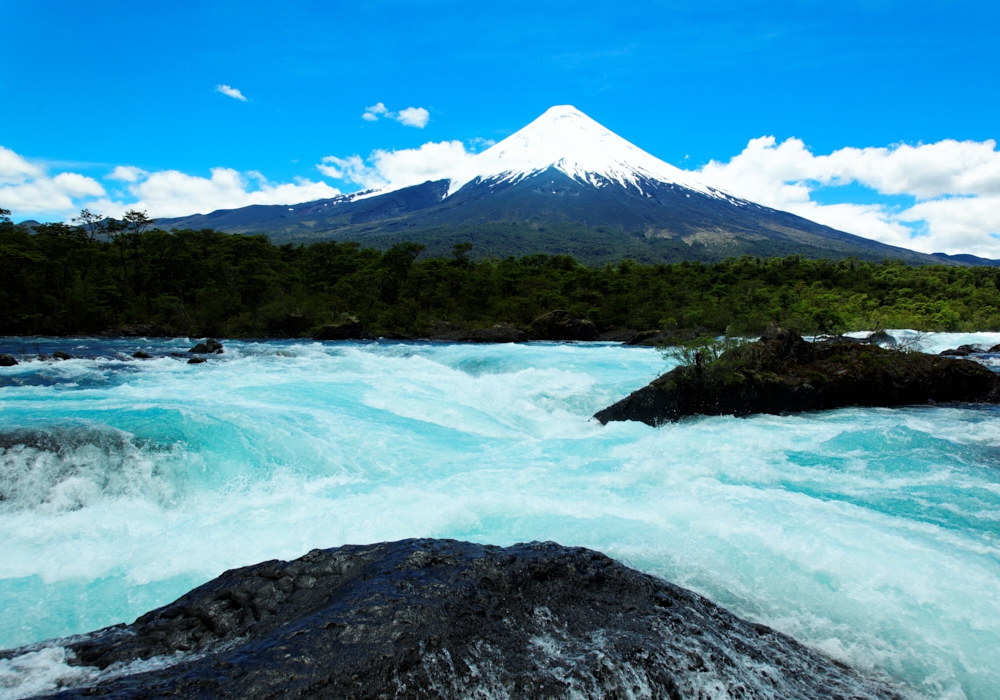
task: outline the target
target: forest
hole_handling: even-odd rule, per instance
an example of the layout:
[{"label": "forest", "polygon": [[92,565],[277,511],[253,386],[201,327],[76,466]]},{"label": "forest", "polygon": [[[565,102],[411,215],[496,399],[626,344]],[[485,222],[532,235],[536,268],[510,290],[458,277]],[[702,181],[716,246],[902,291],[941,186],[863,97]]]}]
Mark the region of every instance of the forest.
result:
[{"label": "forest", "polygon": [[909,266],[901,262],[811,259],[798,256],[763,258],[745,256],[712,263],[641,264],[628,259],[598,267],[587,267],[566,254],[476,259],[470,243],[455,244],[448,255],[427,258],[420,242],[399,242],[383,252],[351,241],[276,245],[264,236],[228,234],[210,230],[161,231],[143,212],[128,212],[119,222],[84,212],[71,222],[19,227],[0,209],[0,335],[64,335],[125,332],[129,327],[150,326],[169,336],[298,337],[321,325],[356,316],[375,335],[431,336],[442,324],[468,329],[488,327],[501,322],[524,328],[546,311],[563,310],[593,321],[600,331],[702,328],[719,333],[754,333],[774,323],[806,333],[905,328],[929,331],[1000,330],[1000,267]]}]

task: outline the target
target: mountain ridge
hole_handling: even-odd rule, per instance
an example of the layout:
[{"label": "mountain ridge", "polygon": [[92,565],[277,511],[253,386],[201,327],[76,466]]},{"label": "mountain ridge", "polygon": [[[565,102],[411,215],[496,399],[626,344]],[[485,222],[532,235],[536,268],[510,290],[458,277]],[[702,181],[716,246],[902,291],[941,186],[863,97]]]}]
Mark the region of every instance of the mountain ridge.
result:
[{"label": "mountain ridge", "polygon": [[[213,228],[232,233],[264,233],[277,242],[302,242],[334,239],[385,248],[404,239],[422,243],[434,251],[444,245],[436,230],[448,229],[448,240],[465,235],[472,237],[482,227],[505,223],[519,227],[519,250],[568,253],[588,262],[599,262],[586,252],[591,246],[623,251],[645,242],[641,257],[670,263],[693,257],[709,261],[737,255],[803,254],[809,257],[856,258],[869,260],[900,259],[913,264],[977,264],[959,257],[937,257],[889,245],[828,227],[798,216],[745,200],[699,182],[693,175],[652,156],[568,105],[553,107],[524,128],[472,158],[451,177],[398,188],[388,187],[294,205],[260,205],[157,221],[160,226],[179,229]],[[537,236],[532,250],[532,231],[552,225],[570,226],[583,247],[563,250],[545,236]],[[485,247],[505,252],[495,241],[484,239]]]}]

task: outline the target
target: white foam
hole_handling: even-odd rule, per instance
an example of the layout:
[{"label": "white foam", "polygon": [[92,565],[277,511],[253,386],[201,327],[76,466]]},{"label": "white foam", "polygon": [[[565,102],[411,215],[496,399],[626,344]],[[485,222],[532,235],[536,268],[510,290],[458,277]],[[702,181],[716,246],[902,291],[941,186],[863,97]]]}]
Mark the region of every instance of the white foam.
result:
[{"label": "white foam", "polygon": [[807,415],[693,419],[655,429],[637,423],[597,424],[588,417],[668,368],[655,350],[602,345],[481,346],[420,344],[228,343],[225,356],[194,371],[174,360],[145,362],[127,381],[71,391],[51,386],[0,388],[0,415],[47,426],[83,416],[129,435],[141,453],[148,439],[186,456],[167,477],[177,497],[162,499],[155,487],[98,492],[74,510],[0,506],[5,565],[0,570],[0,645],[14,645],[130,620],[234,566],[300,555],[313,548],[422,536],[456,537],[504,545],[538,538],[594,547],[705,594],[742,615],[772,625],[846,662],[886,673],[933,697],[987,698],[1000,679],[990,652],[1000,646],[1000,480],[995,469],[1000,417],[995,411],[946,408],[847,410]]},{"label": "white foam", "polygon": [[0,700],[16,700],[59,690],[63,688],[79,686],[93,681],[98,675],[97,669],[91,667],[71,666],[66,662],[71,658],[70,652],[60,646],[50,646],[9,659],[0,659]]}]

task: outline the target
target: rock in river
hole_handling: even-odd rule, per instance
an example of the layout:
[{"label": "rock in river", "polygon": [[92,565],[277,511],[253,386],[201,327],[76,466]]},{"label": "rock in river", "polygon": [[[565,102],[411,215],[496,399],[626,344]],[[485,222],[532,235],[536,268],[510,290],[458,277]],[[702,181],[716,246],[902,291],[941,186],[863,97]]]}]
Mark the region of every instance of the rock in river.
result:
[{"label": "rock in river", "polygon": [[477,343],[512,343],[523,342],[527,339],[527,335],[519,329],[508,324],[501,323],[488,328],[477,329],[469,332],[465,337],[466,340]]},{"label": "rock in river", "polygon": [[792,331],[772,328],[758,341],[725,351],[717,361],[678,367],[595,415],[600,422],[634,420],[656,425],[694,414],[746,416],[757,413],[775,414],[853,406],[883,407],[934,402],[1000,402],[1000,376],[975,361],[879,347],[874,343],[839,337],[811,343]]},{"label": "rock in river", "polygon": [[592,341],[598,339],[599,334],[595,325],[589,320],[575,317],[567,311],[557,310],[538,317],[532,322],[530,333],[532,339],[556,341]]},{"label": "rock in river", "polygon": [[[894,690],[868,679],[765,626],[743,620],[694,593],[629,568],[597,552],[550,543],[522,544],[504,548],[455,541],[423,539],[313,551],[296,561],[271,561],[229,572],[130,624],[53,642],[70,651],[71,663],[81,667],[79,686],[61,691],[57,698],[276,698],[702,698],[903,698]],[[0,653],[8,658],[39,650],[37,646]]]},{"label": "rock in river", "polygon": [[0,367],[6,367],[15,366],[19,364],[17,360],[12,355],[6,354],[0,354]]},{"label": "rock in river", "polygon": [[222,344],[214,339],[210,338],[202,342],[197,344],[187,351],[191,353],[208,354],[220,354],[224,352]]},{"label": "rock in river", "polygon": [[352,316],[340,323],[324,325],[316,329],[312,334],[312,339],[321,341],[340,340],[369,340],[374,339],[367,327],[356,318]]},{"label": "rock in river", "polygon": [[973,354],[980,354],[986,352],[980,345],[970,345],[962,345],[956,348],[946,349],[938,354],[945,356],[964,357]]}]

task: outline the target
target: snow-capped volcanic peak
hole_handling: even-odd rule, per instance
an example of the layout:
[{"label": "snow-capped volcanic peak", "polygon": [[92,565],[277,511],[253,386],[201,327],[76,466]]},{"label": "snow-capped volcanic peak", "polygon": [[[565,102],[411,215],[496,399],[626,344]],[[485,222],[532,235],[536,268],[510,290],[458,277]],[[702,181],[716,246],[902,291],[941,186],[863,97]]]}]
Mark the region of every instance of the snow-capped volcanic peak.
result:
[{"label": "snow-capped volcanic peak", "polygon": [[[553,107],[525,127],[473,158],[473,172],[463,179],[470,181],[478,177],[483,181],[508,181],[515,182],[553,167],[577,180],[599,187],[612,183],[642,189],[643,180],[674,184],[714,196],[725,195],[700,183],[688,173],[653,156],[617,135],[572,106],[562,105]],[[452,181],[452,191],[463,184]]]}]

